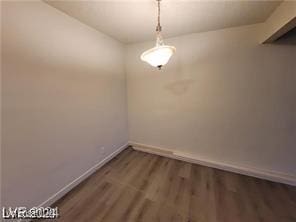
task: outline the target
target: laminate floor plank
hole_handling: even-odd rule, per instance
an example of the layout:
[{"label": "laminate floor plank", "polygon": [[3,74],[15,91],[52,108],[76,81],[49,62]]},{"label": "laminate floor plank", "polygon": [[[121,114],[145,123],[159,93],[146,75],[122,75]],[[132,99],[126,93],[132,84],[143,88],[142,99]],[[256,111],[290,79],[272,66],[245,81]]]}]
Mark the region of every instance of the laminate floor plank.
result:
[{"label": "laminate floor plank", "polygon": [[89,177],[53,205],[59,207],[60,215],[58,219],[45,221],[72,222],[172,222],[296,222],[296,187],[281,184],[198,165],[146,153],[127,148],[108,163]]}]

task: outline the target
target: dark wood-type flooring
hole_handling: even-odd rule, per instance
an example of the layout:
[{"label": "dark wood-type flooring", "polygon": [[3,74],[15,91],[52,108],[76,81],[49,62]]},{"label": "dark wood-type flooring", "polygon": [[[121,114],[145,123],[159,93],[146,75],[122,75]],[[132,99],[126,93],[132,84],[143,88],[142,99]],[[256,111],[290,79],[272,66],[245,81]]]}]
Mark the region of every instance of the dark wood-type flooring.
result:
[{"label": "dark wood-type flooring", "polygon": [[60,210],[60,218],[55,221],[64,222],[73,222],[77,221],[90,222],[168,222],[296,222],[296,187],[280,184],[198,165],[141,152],[128,148],[70,192],[55,204]]}]

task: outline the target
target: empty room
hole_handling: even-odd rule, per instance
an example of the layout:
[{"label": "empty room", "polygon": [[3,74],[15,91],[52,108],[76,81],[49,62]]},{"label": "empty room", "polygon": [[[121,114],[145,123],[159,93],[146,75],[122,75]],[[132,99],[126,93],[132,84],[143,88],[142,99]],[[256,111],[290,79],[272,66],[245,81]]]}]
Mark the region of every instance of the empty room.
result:
[{"label": "empty room", "polygon": [[14,222],[45,221],[68,222],[296,222],[296,0],[109,0],[1,0],[1,7],[1,184],[1,221]]}]

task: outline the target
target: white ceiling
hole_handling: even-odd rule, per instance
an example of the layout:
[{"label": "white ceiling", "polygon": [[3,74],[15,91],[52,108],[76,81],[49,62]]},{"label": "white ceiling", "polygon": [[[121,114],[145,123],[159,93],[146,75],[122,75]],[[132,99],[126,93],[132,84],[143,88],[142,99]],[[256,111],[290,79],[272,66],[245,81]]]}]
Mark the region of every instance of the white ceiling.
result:
[{"label": "white ceiling", "polygon": [[[190,33],[201,32],[231,27],[264,22],[282,1],[253,1],[245,1],[239,0],[229,1],[215,0],[217,1],[187,0],[161,0],[161,23],[163,27],[163,35],[167,38]],[[51,0],[45,2],[50,5],[94,28],[124,43],[131,43],[149,40],[153,40],[156,23],[156,2],[153,0],[136,0],[82,1]]]}]

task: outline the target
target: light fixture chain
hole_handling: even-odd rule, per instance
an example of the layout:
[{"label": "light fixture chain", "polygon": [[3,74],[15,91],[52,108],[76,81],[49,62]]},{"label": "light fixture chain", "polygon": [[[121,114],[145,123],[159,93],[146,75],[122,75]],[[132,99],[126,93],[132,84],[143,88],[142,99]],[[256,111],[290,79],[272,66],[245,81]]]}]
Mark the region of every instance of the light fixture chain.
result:
[{"label": "light fixture chain", "polygon": [[160,1],[162,0],[157,0],[158,6],[158,23],[156,29],[157,32],[161,32],[161,28],[162,30],[160,23]]}]

